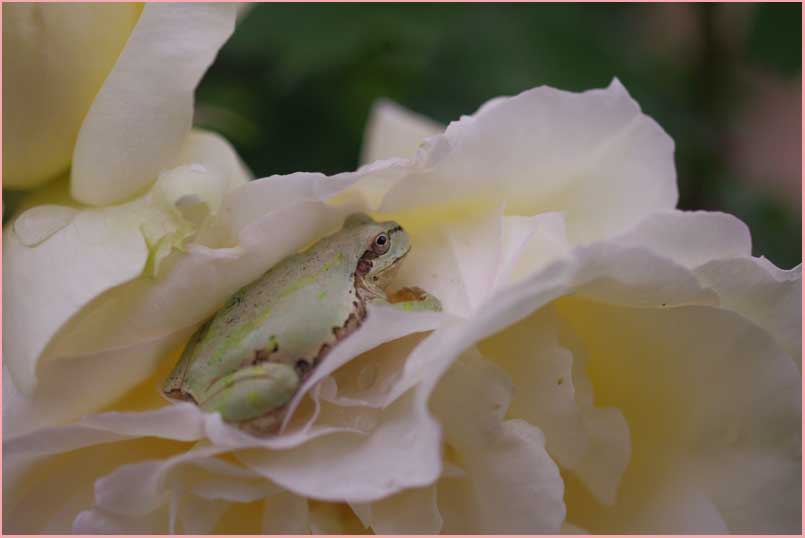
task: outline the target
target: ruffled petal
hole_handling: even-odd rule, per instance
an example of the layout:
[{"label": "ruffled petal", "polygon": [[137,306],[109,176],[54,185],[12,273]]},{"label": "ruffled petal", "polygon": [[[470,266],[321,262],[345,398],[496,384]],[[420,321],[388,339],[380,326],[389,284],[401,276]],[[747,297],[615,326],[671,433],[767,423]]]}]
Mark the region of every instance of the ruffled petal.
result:
[{"label": "ruffled petal", "polygon": [[571,350],[560,343],[560,322],[552,308],[548,306],[479,344],[479,348],[482,354],[504,368],[514,381],[514,398],[508,416],[522,419],[540,428],[545,433],[547,450],[560,466],[573,472],[590,490],[600,503],[610,505],[615,502],[618,485],[630,458],[630,444],[629,429],[622,413],[616,408],[601,408],[593,406],[594,390],[585,371],[585,362],[581,349]]},{"label": "ruffled petal", "polygon": [[374,104],[370,112],[364,137],[361,159],[361,164],[371,163],[379,160],[396,157],[412,158],[421,142],[428,138],[444,131],[444,127],[433,121],[410,111],[389,100],[381,99]]},{"label": "ruffled petal", "polygon": [[616,238],[619,243],[629,246],[641,246],[684,266],[692,268],[717,259],[751,256],[751,238],[748,226],[733,216],[725,213],[698,211],[683,211],[673,210],[654,213],[638,223],[631,229]]},{"label": "ruffled petal", "polygon": [[224,4],[165,5],[146,5],[114,67],[96,96],[81,126],[73,155],[71,192],[74,198],[86,204],[103,205],[118,203],[141,191],[156,179],[159,173],[176,165],[183,145],[191,129],[193,109],[193,93],[201,77],[212,62],[218,50],[234,30],[235,7]]},{"label": "ruffled petal", "polygon": [[801,366],[802,344],[802,265],[790,270],[781,270],[763,258],[715,260],[696,268],[695,272],[700,281],[718,294],[722,307],[737,312],[770,333],[798,366]]},{"label": "ruffled petal", "polygon": [[428,414],[425,399],[415,390],[386,408],[369,430],[339,433],[319,437],[291,450],[269,452],[264,450],[245,450],[238,453],[238,458],[255,471],[296,494],[322,500],[366,502],[378,499],[411,487],[419,487],[432,483],[441,472],[439,427]]},{"label": "ruffled petal", "polygon": [[566,214],[568,236],[573,243],[583,243],[616,235],[654,211],[673,208],[677,200],[676,179],[673,158],[673,142],[655,122],[643,114],[619,82],[614,81],[608,88],[576,94],[543,87],[525,92],[515,97],[497,99],[483,106],[477,113],[450,124],[444,135],[431,138],[418,154],[405,181],[397,182],[385,198],[380,210],[390,213],[422,210],[429,207],[460,207],[493,206],[505,200],[507,214],[528,216],[557,210]]},{"label": "ruffled petal", "polygon": [[531,534],[540,533],[557,533],[564,518],[563,485],[558,468],[544,449],[544,437],[538,429],[521,420],[503,420],[511,399],[511,380],[502,370],[481,358],[476,351],[468,351],[442,378],[432,397],[432,406],[445,431],[445,440],[458,455],[467,474],[466,478],[441,480],[439,484],[439,506],[445,510],[445,533]]},{"label": "ruffled petal", "polygon": [[[708,306],[683,306],[667,309],[632,308],[567,297],[556,302],[557,313],[569,324],[587,354],[587,369],[599,405],[619,407],[628,422],[632,440],[632,458],[624,476],[616,504],[611,509],[595,504],[580,485],[568,480],[568,501],[570,519],[593,532],[680,532],[679,521],[702,521],[701,528],[685,527],[684,532],[712,532],[719,529],[717,513],[732,533],[798,532],[801,519],[800,485],[801,425],[800,379],[795,365],[767,333],[732,312]],[[681,496],[672,492],[682,486],[687,503],[667,503],[665,495]]]}]

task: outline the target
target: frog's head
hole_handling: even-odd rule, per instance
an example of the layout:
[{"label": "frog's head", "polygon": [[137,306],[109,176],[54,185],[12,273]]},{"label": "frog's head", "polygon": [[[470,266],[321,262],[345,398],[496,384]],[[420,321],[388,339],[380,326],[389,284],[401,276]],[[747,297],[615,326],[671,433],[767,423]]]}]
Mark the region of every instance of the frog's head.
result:
[{"label": "frog's head", "polygon": [[366,246],[365,250],[359,261],[356,271],[367,282],[379,288],[384,288],[394,275],[399,267],[401,261],[411,249],[411,245],[408,235],[398,223],[394,221],[377,222],[363,214],[353,214],[346,220],[346,226],[360,230],[360,235]]}]

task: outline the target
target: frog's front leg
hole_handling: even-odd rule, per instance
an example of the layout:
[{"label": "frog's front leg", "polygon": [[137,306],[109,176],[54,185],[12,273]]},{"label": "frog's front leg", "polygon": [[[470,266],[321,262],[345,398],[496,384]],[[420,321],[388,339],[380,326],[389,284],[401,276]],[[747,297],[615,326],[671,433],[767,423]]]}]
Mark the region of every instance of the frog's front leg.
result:
[{"label": "frog's front leg", "polygon": [[441,304],[438,298],[417,287],[405,287],[389,295],[387,299],[388,303],[397,308],[407,311],[421,311],[425,310],[438,312],[442,310]]},{"label": "frog's front leg", "polygon": [[220,412],[224,420],[232,422],[244,422],[261,417],[281,407],[291,400],[300,383],[300,379],[293,367],[285,363],[271,362],[264,362],[243,368],[217,379],[211,383],[199,405],[205,410]]}]

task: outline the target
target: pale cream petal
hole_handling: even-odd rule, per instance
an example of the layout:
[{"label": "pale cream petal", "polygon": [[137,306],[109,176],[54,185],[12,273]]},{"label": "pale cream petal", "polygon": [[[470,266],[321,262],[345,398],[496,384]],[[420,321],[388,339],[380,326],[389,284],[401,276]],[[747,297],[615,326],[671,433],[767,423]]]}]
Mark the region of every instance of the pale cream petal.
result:
[{"label": "pale cream petal", "polygon": [[395,157],[413,157],[421,142],[427,138],[443,132],[445,127],[429,119],[414,113],[386,99],[382,99],[375,102],[370,111],[365,133],[360,163],[365,164],[384,159]]},{"label": "pale cream petal", "polygon": [[[138,516],[147,515],[169,502],[177,495],[191,492],[201,482],[202,491],[208,488],[212,480],[224,489],[213,496],[208,495],[200,497],[209,500],[235,500],[239,502],[250,502],[276,492],[277,488],[266,481],[254,481],[254,475],[232,464],[210,457],[223,451],[220,447],[209,445],[198,445],[192,449],[163,460],[150,460],[120,466],[112,473],[97,480],[95,484],[95,505],[105,511],[121,515]],[[247,481],[242,486],[237,483],[242,480]]]},{"label": "pale cream petal", "polygon": [[498,291],[497,296],[463,324],[447,324],[426,338],[415,348],[406,362],[400,379],[393,388],[391,398],[396,398],[407,390],[427,379],[437,379],[462,352],[484,338],[500,331],[524,318],[551,301],[568,293],[572,293],[600,301],[634,306],[663,308],[677,305],[694,304],[712,305],[717,303],[717,297],[698,283],[690,271],[643,249],[621,247],[611,243],[602,243],[574,249],[562,259],[516,284]]},{"label": "pale cream petal", "polygon": [[[264,481],[260,484],[255,483],[254,476],[232,464],[209,457],[222,451],[218,447],[200,446],[166,459],[145,461],[123,465],[95,482],[93,508],[78,517],[74,526],[80,525],[86,528],[112,524],[117,526],[121,533],[143,532],[155,528],[168,529],[161,531],[173,533],[201,531],[210,532],[228,507],[230,498],[250,500],[260,499],[277,489]],[[210,486],[209,481],[215,482],[219,490],[214,496],[195,496],[196,488],[201,485],[202,491]],[[240,484],[244,479],[253,483]]]},{"label": "pale cream petal", "polygon": [[[569,480],[567,501],[573,521],[593,532],[673,532],[680,527],[670,524],[688,516],[702,522],[702,527],[685,531],[712,532],[718,522],[706,504],[711,503],[731,532],[750,533],[797,532],[801,519],[801,441],[800,437],[801,411],[800,380],[796,366],[769,335],[734,313],[707,306],[689,306],[666,309],[629,308],[569,298],[557,302],[557,312],[567,321],[588,353],[587,371],[601,406],[617,406],[627,419],[632,437],[632,459],[626,471],[616,505],[609,510],[590,502],[583,488]],[[672,504],[654,498],[680,478],[687,491],[691,491],[688,503]]]},{"label": "pale cream petal", "polygon": [[141,191],[156,179],[159,173],[177,165],[179,156],[191,128],[193,111],[193,93],[200,79],[213,60],[218,50],[233,31],[236,13],[234,6],[223,4],[154,4],[146,5],[124,48],[89,109],[80,130],[73,155],[71,192],[74,198],[86,204],[101,205],[121,202]]},{"label": "pale cream petal", "polygon": [[384,499],[371,503],[371,528],[377,534],[439,534],[443,523],[437,504],[436,489],[434,485],[429,487],[408,489]]},{"label": "pale cream petal", "polygon": [[[34,247],[25,246],[15,232],[13,223],[3,231],[3,281],[14,284],[5,287],[3,295],[5,361],[16,385],[22,393],[30,395],[36,383],[37,362],[49,341],[64,324],[82,307],[103,291],[133,279],[143,271],[148,255],[148,250],[140,230],[128,224],[121,214],[126,214],[127,208],[110,208],[97,210],[82,211],[74,215],[68,224]],[[50,222],[50,217],[33,208],[33,213],[17,217],[28,221],[27,227],[38,227],[33,221],[43,218]]]},{"label": "pale cream petal", "polygon": [[475,311],[493,291],[502,263],[501,243],[503,235],[503,220],[500,208],[493,208],[471,219],[459,219],[442,223],[438,226],[426,227],[419,221],[402,218],[397,221],[408,231],[413,246],[395,280],[394,287],[418,286],[439,298],[444,311],[456,316],[466,317]]},{"label": "pale cream petal", "polygon": [[280,492],[266,499],[262,519],[262,534],[309,534],[309,513],[308,500],[288,492]]},{"label": "pale cream petal", "polygon": [[509,216],[503,218],[504,234],[502,267],[498,275],[496,285],[500,287],[518,282],[537,271],[545,268],[549,264],[569,254],[571,246],[567,239],[565,228],[565,216],[561,213],[543,213],[531,217]]},{"label": "pale cream petal", "polygon": [[140,15],[141,6],[133,3],[86,3],[74,5],[39,3],[19,3],[4,7],[3,20],[3,106],[3,188],[33,188],[66,172],[72,158],[73,148],[84,117],[94,98],[117,59]]},{"label": "pale cream petal", "polygon": [[692,483],[679,478],[671,478],[668,483],[658,485],[657,489],[647,493],[647,499],[641,509],[633,514],[627,528],[622,532],[637,533],[655,533],[661,528],[661,532],[671,534],[729,534],[730,530],[711,498],[704,494]]},{"label": "pale cream petal", "polygon": [[196,497],[191,495],[182,495],[175,503],[176,517],[174,515],[171,533],[176,534],[180,532],[186,534],[213,534],[216,526],[224,514],[230,508],[230,503]]},{"label": "pale cream petal", "polygon": [[[289,405],[289,410],[285,423],[289,420],[294,410],[310,388],[340,367],[361,354],[382,344],[412,334],[432,330],[447,322],[449,318],[441,312],[416,311],[406,312],[387,305],[368,304],[367,317],[359,329],[348,338],[341,342],[328,355],[327,360],[317,367],[312,375],[306,380]],[[394,401],[390,398],[387,403]]]},{"label": "pale cream petal", "polygon": [[670,211],[651,215],[615,240],[620,244],[645,248],[686,267],[695,268],[695,273],[702,285],[714,291],[718,296],[721,306],[739,313],[773,334],[799,365],[801,357],[801,266],[790,270],[781,270],[764,258],[751,258],[751,239],[747,226],[731,215],[721,213]]},{"label": "pale cream petal", "polygon": [[199,439],[203,436],[203,415],[194,404],[182,403],[164,407],[155,411],[138,413],[126,413],[112,412],[88,416],[73,424],[44,428],[6,440],[3,445],[4,452],[11,457],[25,457],[44,456],[62,453],[97,444],[123,440],[141,436],[150,436],[181,441],[191,441]]},{"label": "pale cream petal", "polygon": [[146,517],[134,517],[108,513],[100,509],[94,508],[80,512],[76,517],[72,525],[71,534],[95,534],[170,534],[172,530],[169,525],[168,508],[166,507],[162,511],[153,513]]},{"label": "pale cream petal", "polygon": [[[24,454],[21,462],[15,461],[17,456],[6,456],[3,460],[3,487],[4,533],[46,533],[70,534],[76,514],[93,507],[93,492],[95,480],[127,463],[144,459],[165,458],[186,450],[186,444],[169,440],[153,438],[140,438],[115,442],[106,442],[62,453],[32,466],[26,466]],[[15,470],[22,467],[21,472]]]},{"label": "pale cream petal", "polygon": [[405,361],[415,346],[419,344],[427,333],[415,333],[382,344],[354,358],[334,372],[331,377],[324,380],[317,386],[324,386],[326,381],[327,392],[322,391],[321,399],[342,407],[359,407],[382,408],[390,401],[389,395],[394,385],[400,378]]},{"label": "pale cream petal", "polygon": [[13,232],[23,247],[34,247],[67,226],[79,212],[76,208],[54,205],[41,205],[26,211],[13,221]]},{"label": "pale cream petal", "polygon": [[508,99],[498,99],[482,107],[477,113],[450,124],[444,135],[431,138],[417,155],[405,180],[397,182],[384,199],[381,210],[389,213],[421,211],[429,207],[495,206],[505,199],[507,214],[529,216],[547,212],[565,212],[568,237],[572,243],[583,243],[611,236],[623,231],[654,211],[673,208],[677,200],[672,141],[654,121],[644,115],[619,82],[615,81],[607,88],[576,94],[542,86]]},{"label": "pale cream petal", "polygon": [[361,502],[372,501],[411,487],[419,487],[432,483],[441,473],[439,425],[429,416],[422,391],[412,391],[386,408],[374,429],[368,432],[338,433],[321,437],[290,450],[272,452],[254,449],[237,452],[238,457],[249,467],[288,490],[300,495],[322,500]]},{"label": "pale cream petal", "polygon": [[801,365],[802,345],[802,265],[790,270],[781,270],[763,258],[715,260],[696,268],[695,273],[701,282],[717,293],[722,307],[737,312],[770,333],[789,355],[797,365]]},{"label": "pale cream petal", "polygon": [[[28,397],[19,392],[6,370],[7,364],[3,364],[3,431],[5,439],[33,431],[39,428],[68,423],[105,406],[148,378],[163,358],[167,356],[174,356],[190,335],[189,331],[185,330],[158,340],[135,346],[61,360],[45,361],[40,369],[38,383],[33,395]],[[157,392],[158,382],[154,382],[153,391]]]},{"label": "pale cream petal", "polygon": [[[543,434],[536,428],[521,420],[503,420],[511,400],[512,382],[503,370],[482,358],[475,350],[465,353],[444,375],[433,394],[431,405],[445,432],[445,440],[460,457],[467,475],[464,479],[446,479],[439,483],[439,507],[445,506],[445,533],[485,533],[490,534],[557,533],[565,516],[562,481],[558,468],[545,451]],[[442,490],[443,481],[459,484],[463,491]]]},{"label": "pale cream petal", "polygon": [[621,412],[614,408],[601,408],[593,406],[594,390],[585,372],[585,362],[582,350],[566,348],[560,341],[560,322],[552,308],[548,305],[520,322],[481,342],[478,347],[482,354],[504,368],[514,381],[514,398],[509,413],[510,417],[523,419],[540,428],[545,433],[547,450],[560,466],[573,472],[591,491],[600,503],[610,505],[615,503],[617,488],[630,457],[630,442],[628,426]]},{"label": "pale cream petal", "polygon": [[586,535],[590,533],[584,529],[566,521],[562,525],[560,531],[561,534],[582,534]]},{"label": "pale cream petal", "polygon": [[751,253],[751,238],[748,226],[733,216],[725,213],[698,211],[675,211],[657,212],[647,217],[631,229],[616,238],[620,244],[643,247],[687,267],[695,267],[716,259],[740,257],[749,257]]},{"label": "pale cream petal", "polygon": [[182,146],[178,161],[180,163],[196,163],[216,172],[220,176],[226,179],[226,186],[225,191],[229,191],[243,185],[254,177],[253,175],[228,141],[220,135],[214,132],[201,129],[193,129]]},{"label": "pale cream petal", "polygon": [[312,501],[309,508],[310,520],[310,532],[315,535],[322,534],[350,535],[366,533],[359,520],[351,509],[347,503],[340,503],[318,502]]}]

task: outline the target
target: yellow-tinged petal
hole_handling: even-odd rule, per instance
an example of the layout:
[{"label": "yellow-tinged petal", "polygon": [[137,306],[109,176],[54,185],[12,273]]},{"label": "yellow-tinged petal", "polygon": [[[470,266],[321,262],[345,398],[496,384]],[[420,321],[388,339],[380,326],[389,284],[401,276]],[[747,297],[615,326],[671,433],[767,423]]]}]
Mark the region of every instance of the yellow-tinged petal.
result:
[{"label": "yellow-tinged petal", "polygon": [[194,91],[201,77],[212,62],[218,50],[233,31],[236,13],[233,5],[214,4],[146,4],[139,20],[113,69],[95,98],[81,127],[73,156],[71,193],[76,200],[93,205],[118,203],[140,192],[155,180],[160,172],[176,166],[183,146],[191,129]]},{"label": "yellow-tinged petal", "polygon": [[33,188],[66,172],[72,158],[74,144],[86,113],[117,59],[140,15],[141,6],[137,4],[106,3],[53,4],[43,3],[13,3],[3,8],[3,188]]},{"label": "yellow-tinged petal", "polygon": [[[128,203],[101,208],[81,208],[58,205],[35,205],[17,216],[3,232],[4,280],[16,283],[4,290],[5,361],[18,390],[30,397],[36,383],[38,362],[56,334],[86,306],[106,291],[135,279],[148,269],[145,281],[159,274],[162,263],[201,228],[209,226],[223,204],[225,192],[234,186],[244,184],[248,177],[230,146],[217,136],[197,131],[183,145],[181,155],[198,160],[166,172],[151,191]],[[186,323],[146,340],[150,345],[188,327]],[[52,356],[63,356],[73,345],[57,344],[51,350]],[[67,356],[96,354],[110,349],[96,346]],[[131,350],[143,340],[121,344],[116,348]],[[60,201],[62,192],[55,188],[46,190]],[[103,342],[103,337],[93,336],[94,343]],[[31,196],[44,203],[40,193]],[[70,330],[63,337],[69,342]]]}]

